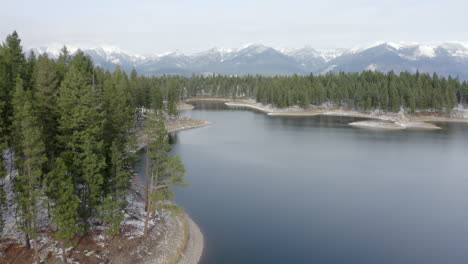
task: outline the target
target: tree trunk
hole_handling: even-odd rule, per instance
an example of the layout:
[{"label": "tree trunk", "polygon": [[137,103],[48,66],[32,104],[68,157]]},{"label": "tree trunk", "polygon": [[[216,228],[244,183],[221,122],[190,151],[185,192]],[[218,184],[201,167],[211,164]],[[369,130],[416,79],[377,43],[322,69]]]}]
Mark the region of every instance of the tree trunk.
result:
[{"label": "tree trunk", "polygon": [[68,263],[67,260],[67,258],[65,248],[65,242],[62,241],[62,257],[65,264]]},{"label": "tree trunk", "polygon": [[28,233],[23,234],[25,235],[25,246],[27,250],[28,248],[28,251],[31,247],[30,242],[30,238]]},{"label": "tree trunk", "polygon": [[[158,169],[156,169],[156,177],[153,179],[151,187],[151,192],[152,194],[157,192],[158,188],[158,178],[159,172],[158,174]],[[154,217],[156,217],[156,206],[154,209]]]},{"label": "tree trunk", "polygon": [[[144,236],[146,236],[148,227],[147,226],[151,215],[153,202],[152,200],[149,200],[149,203],[145,219],[144,232]],[[150,190],[149,194],[152,194],[157,191],[158,174],[158,170],[156,168],[156,175],[153,179],[153,175],[152,174],[150,186]]]},{"label": "tree trunk", "polygon": [[9,170],[9,174],[10,180],[14,179],[12,177],[13,161],[13,155],[10,149],[9,158],[10,158],[9,165],[10,165]]},{"label": "tree trunk", "polygon": [[148,204],[148,208],[147,208],[145,220],[144,227],[144,237],[146,237],[148,232],[148,224],[150,216],[151,208],[151,204],[152,206],[151,199]]},{"label": "tree trunk", "polygon": [[34,232],[33,245],[34,249],[35,259],[37,264],[40,264],[40,260],[38,248],[37,237],[37,233],[36,214],[37,216],[35,207],[33,210],[33,220],[32,225]]},{"label": "tree trunk", "polygon": [[145,211],[148,211],[148,191],[149,173],[149,164],[150,162],[148,150],[148,146],[146,146],[146,160],[145,177],[144,189],[145,191]]},{"label": "tree trunk", "polygon": [[38,251],[37,239],[33,239],[34,250],[35,256],[35,260],[37,264],[40,264],[39,252]]},{"label": "tree trunk", "polygon": [[[144,236],[146,236],[148,231],[148,224],[151,212],[152,202],[152,201],[150,198],[148,202],[148,207],[146,211],[145,221],[144,226]],[[153,193],[153,177],[151,177],[151,181],[150,186],[151,186],[149,194],[146,196],[148,196]]]}]

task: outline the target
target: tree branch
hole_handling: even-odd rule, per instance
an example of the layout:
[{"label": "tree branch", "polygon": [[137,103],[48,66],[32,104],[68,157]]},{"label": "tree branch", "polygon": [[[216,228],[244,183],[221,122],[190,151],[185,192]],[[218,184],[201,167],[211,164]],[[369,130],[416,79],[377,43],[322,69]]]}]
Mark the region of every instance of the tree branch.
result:
[{"label": "tree branch", "polygon": [[172,184],[165,184],[163,185],[159,185],[156,187],[156,191],[157,190],[170,187]]}]

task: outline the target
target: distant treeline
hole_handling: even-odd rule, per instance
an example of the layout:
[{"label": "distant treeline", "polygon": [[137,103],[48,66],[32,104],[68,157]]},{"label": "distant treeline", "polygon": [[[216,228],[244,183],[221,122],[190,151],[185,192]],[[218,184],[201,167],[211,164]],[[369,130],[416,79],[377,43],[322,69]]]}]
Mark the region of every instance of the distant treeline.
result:
[{"label": "distant treeline", "polygon": [[[239,77],[217,76],[208,77],[194,76],[192,78],[176,77],[151,78],[147,81],[158,83],[150,87],[161,87],[156,90],[156,94],[162,89],[171,93],[176,96],[175,88],[182,97],[189,96],[205,95],[236,98],[241,97],[253,98],[260,102],[280,107],[286,107],[296,105],[307,108],[311,105],[321,105],[325,103],[329,103],[337,107],[345,107],[357,110],[369,110],[378,109],[390,112],[398,112],[402,107],[411,112],[417,110],[442,111],[450,111],[459,103],[468,104],[468,82],[462,82],[457,78],[419,73],[413,74],[404,71],[398,75],[392,72],[386,73],[365,71],[361,73],[343,73],[320,75],[276,77],[250,76]],[[145,88],[144,82],[136,87],[135,98],[139,105],[150,105],[153,91]]]}]

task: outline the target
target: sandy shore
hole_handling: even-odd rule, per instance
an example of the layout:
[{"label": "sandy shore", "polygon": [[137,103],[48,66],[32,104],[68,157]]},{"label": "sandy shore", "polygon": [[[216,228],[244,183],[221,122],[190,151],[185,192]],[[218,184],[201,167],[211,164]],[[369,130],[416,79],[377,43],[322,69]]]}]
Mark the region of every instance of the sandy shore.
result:
[{"label": "sandy shore", "polygon": [[206,101],[217,102],[228,102],[232,101],[232,99],[217,97],[194,97],[185,99],[186,104],[187,103],[194,102]]},{"label": "sandy shore", "polygon": [[[408,115],[402,115],[395,113],[385,113],[385,114],[373,112],[361,112],[349,110],[327,108],[321,107],[314,107],[310,109],[305,109],[297,107],[281,108],[277,108],[270,105],[265,105],[258,103],[251,99],[245,100],[244,99],[235,101],[226,99],[214,98],[214,101],[224,102],[227,106],[234,107],[245,107],[263,112],[272,116],[316,116],[320,115],[331,116],[345,116],[370,119],[365,121],[355,122],[349,124],[353,126],[367,128],[373,128],[397,130],[406,129],[424,129],[428,130],[439,129],[441,128],[430,122],[468,122],[468,118],[464,117],[460,117],[458,118],[439,115],[424,114],[420,113]],[[210,101],[206,98],[203,98],[202,101]],[[195,101],[198,99],[194,98],[190,101]]]},{"label": "sandy shore", "polygon": [[386,121],[380,120],[370,120],[368,121],[362,121],[349,123],[349,125],[358,127],[378,129],[388,129],[392,130],[393,129],[397,130],[408,129],[412,128],[415,129],[429,129],[427,130],[441,129],[441,128],[431,123],[423,122],[419,121],[411,122],[407,122],[403,123]]},{"label": "sandy shore", "polygon": [[190,110],[194,109],[194,106],[190,104],[185,103],[181,103],[177,105],[177,109],[178,111],[185,110]]},{"label": "sandy shore", "polygon": [[166,122],[166,126],[168,133],[177,132],[190,129],[203,127],[209,125],[213,124],[212,123],[207,121],[201,120],[192,119],[187,117],[180,117],[175,120],[170,120]]}]

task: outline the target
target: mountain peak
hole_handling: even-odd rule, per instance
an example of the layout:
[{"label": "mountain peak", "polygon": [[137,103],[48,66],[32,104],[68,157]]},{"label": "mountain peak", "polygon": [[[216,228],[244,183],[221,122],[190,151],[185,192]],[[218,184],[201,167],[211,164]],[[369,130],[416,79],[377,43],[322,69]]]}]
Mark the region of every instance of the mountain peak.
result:
[{"label": "mountain peak", "polygon": [[[392,70],[396,72],[406,71],[437,72],[446,76],[450,74],[454,76],[458,75],[463,79],[468,79],[468,43],[452,41],[448,42],[436,42],[421,44],[413,42],[403,42],[380,41],[356,46],[350,49],[315,49],[309,45],[302,48],[274,48],[260,44],[250,43],[236,49],[232,49],[215,47],[195,54],[185,55],[178,50],[145,57],[131,53],[112,45],[87,46],[67,45],[68,50],[73,53],[80,48],[94,60],[95,64],[107,69],[113,69],[117,63],[125,70],[136,68],[144,74],[151,75],[155,74],[160,75],[177,69],[177,73],[189,76],[193,73],[211,72],[230,75],[255,74],[273,75],[319,73],[330,71],[347,71],[358,72],[366,69],[377,70],[385,72]],[[55,43],[49,46],[32,49],[38,54],[48,53],[50,57],[57,58],[64,45]]]},{"label": "mountain peak", "polygon": [[259,53],[261,53],[267,50],[271,49],[273,49],[262,44],[253,43],[249,43],[245,45],[243,45],[240,49],[239,47],[238,51],[249,51]]}]

